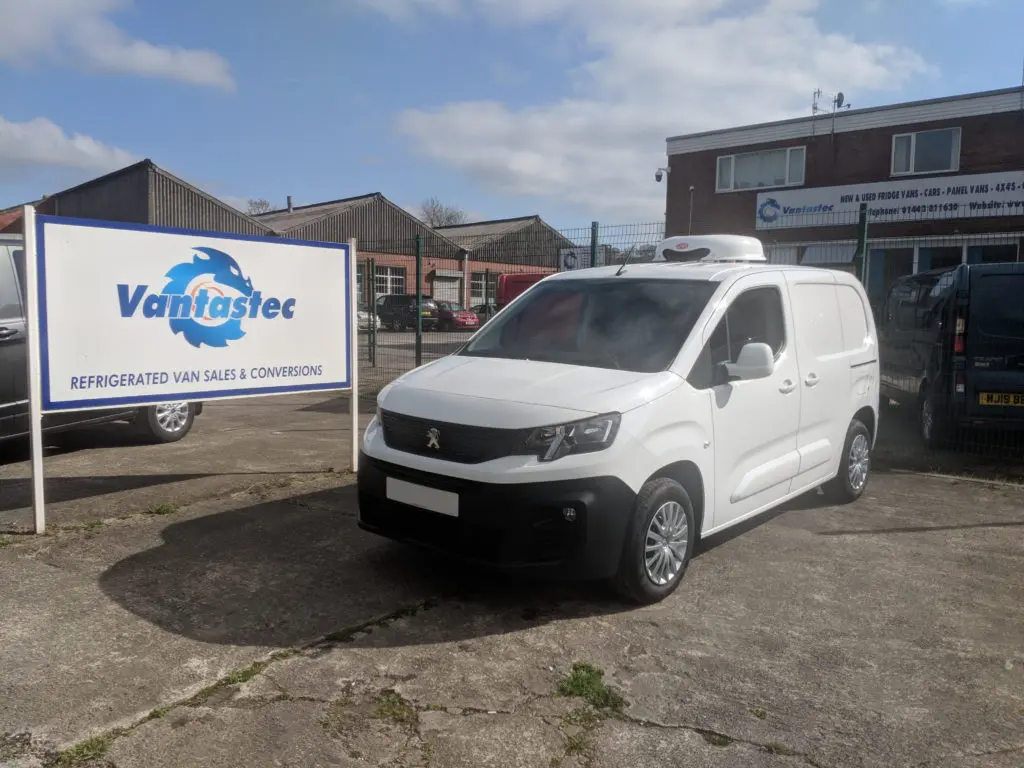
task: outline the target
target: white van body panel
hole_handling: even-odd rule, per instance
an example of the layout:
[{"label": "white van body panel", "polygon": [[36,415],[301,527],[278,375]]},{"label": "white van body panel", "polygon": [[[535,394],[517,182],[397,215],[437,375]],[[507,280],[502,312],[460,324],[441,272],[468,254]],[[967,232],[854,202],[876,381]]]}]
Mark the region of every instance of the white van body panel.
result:
[{"label": "white van body panel", "polygon": [[[617,279],[707,280],[719,284],[671,366],[664,372],[644,373],[533,361],[452,355],[409,372],[385,388],[378,398],[378,407],[409,416],[459,424],[516,429],[538,428],[610,413],[622,413],[619,432],[609,448],[591,453],[570,454],[546,464],[534,456],[511,456],[470,465],[395,450],[386,445],[379,419],[373,419],[364,436],[363,452],[373,459],[435,475],[498,485],[574,480],[613,475],[637,494],[650,479],[679,464],[695,469],[702,483],[702,497],[693,501],[703,510],[702,535],[724,530],[833,479],[837,474],[851,420],[862,410],[873,438],[877,435],[879,394],[877,337],[867,296],[856,277],[832,270],[778,265],[661,262],[596,268],[552,275],[521,294],[498,315],[507,313],[541,287],[560,280]],[[695,388],[688,379],[716,329],[738,298],[758,289],[777,293],[782,307],[785,341],[778,353],[770,376]]]}]

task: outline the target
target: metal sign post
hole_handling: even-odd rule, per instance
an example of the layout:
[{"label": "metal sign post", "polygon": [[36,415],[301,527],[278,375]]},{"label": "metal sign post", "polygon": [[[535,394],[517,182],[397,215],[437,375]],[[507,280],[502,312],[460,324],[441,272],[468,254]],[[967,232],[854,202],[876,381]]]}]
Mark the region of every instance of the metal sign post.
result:
[{"label": "metal sign post", "polygon": [[38,271],[36,213],[34,206],[26,205],[23,209],[23,223],[25,242],[26,305],[27,356],[30,432],[32,491],[35,533],[45,534],[45,491],[43,461],[42,426],[42,395],[39,294],[38,289]]},{"label": "metal sign post", "polygon": [[[357,472],[358,467],[360,440],[359,429],[359,378],[358,373],[359,357],[358,346],[359,340],[357,280],[355,278],[355,272],[358,268],[357,255],[357,242],[354,238],[349,240],[348,257],[350,261],[349,298],[349,355],[351,362],[350,378],[351,392],[350,400],[351,432],[351,467],[353,473]],[[371,315],[371,325],[375,319],[375,315]]]}]

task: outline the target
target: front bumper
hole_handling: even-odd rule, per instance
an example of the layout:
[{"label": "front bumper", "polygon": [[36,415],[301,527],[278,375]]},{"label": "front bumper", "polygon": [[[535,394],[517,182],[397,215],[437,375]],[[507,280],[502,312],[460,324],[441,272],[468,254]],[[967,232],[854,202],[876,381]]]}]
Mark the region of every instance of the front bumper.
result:
[{"label": "front bumper", "polygon": [[[471,563],[504,570],[528,570],[565,578],[598,579],[610,577],[616,573],[628,525],[635,506],[636,495],[620,478],[608,477],[512,484],[474,482],[420,471],[374,459],[361,453],[358,474],[359,528],[390,538],[437,550]],[[387,477],[459,494],[459,517],[447,516],[387,499]],[[563,509],[572,508],[576,519],[566,520]]]}]

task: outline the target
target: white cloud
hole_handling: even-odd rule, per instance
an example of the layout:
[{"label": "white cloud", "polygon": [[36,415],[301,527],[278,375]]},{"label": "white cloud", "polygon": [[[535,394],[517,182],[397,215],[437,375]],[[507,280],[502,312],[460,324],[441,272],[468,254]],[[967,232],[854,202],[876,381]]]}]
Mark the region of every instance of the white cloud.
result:
[{"label": "white cloud", "polygon": [[235,85],[228,62],[216,52],[159,45],[131,37],[107,18],[113,13],[131,7],[131,0],[0,0],[0,60],[7,60],[15,64],[42,58],[65,62],[99,72],[125,74],[173,80],[195,85],[233,90]]},{"label": "white cloud", "polygon": [[[442,104],[432,109],[403,111],[397,126],[421,153],[482,182],[490,189],[503,194],[539,196],[565,201],[601,218],[662,218],[665,187],[653,183],[653,169],[663,164],[667,136],[809,114],[813,89],[841,89],[856,103],[871,92],[896,91],[913,77],[929,70],[923,59],[911,50],[856,40],[845,34],[822,30],[815,19],[816,0],[562,0],[391,0],[386,11],[398,19],[416,13],[473,14],[496,24],[561,23],[584,40],[589,60],[571,72],[572,91],[562,99],[516,110],[494,100]],[[362,0],[375,8],[378,0]]]},{"label": "white cloud", "polygon": [[40,117],[21,123],[7,121],[0,114],[0,169],[35,166],[49,166],[105,172],[129,165],[139,159],[127,151],[107,145],[88,136],[77,134],[70,135],[50,120]]}]

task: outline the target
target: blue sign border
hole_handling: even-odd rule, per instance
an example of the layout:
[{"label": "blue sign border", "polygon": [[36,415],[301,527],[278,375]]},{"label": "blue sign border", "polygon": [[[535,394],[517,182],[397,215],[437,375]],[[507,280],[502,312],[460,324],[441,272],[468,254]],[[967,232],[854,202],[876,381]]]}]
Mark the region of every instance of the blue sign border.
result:
[{"label": "blue sign border", "polygon": [[[348,244],[318,242],[266,236],[223,233],[120,222],[36,214],[37,303],[39,319],[42,407],[43,412],[52,412],[151,404],[157,402],[188,401],[192,402],[253,396],[351,389],[352,367],[359,364],[357,350],[349,349],[345,381],[316,384],[161,394],[156,402],[151,396],[113,397],[93,399],[53,401],[50,396],[49,341],[46,288],[45,225],[52,224],[67,226],[181,235],[198,238],[253,242],[334,249],[345,253],[345,291],[346,301],[351,296],[352,260]],[[350,345],[353,307],[346,313],[345,332],[346,345]]]}]

